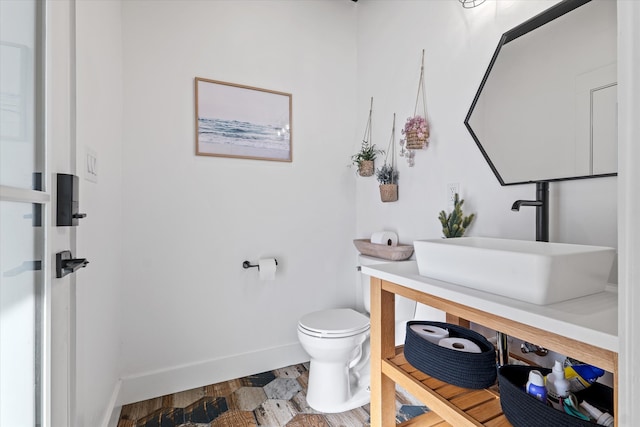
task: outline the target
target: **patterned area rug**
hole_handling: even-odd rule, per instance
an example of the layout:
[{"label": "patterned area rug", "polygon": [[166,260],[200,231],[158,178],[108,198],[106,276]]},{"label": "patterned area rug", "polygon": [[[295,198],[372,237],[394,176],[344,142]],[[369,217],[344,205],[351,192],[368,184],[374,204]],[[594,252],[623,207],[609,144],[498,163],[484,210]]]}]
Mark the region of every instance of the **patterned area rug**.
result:
[{"label": "patterned area rug", "polygon": [[[308,364],[299,364],[242,378],[185,391],[123,406],[120,416],[118,427],[251,427],[255,426],[274,427],[360,427],[369,426],[369,404],[347,412],[334,414],[319,413],[308,406],[306,399],[306,390],[308,379]],[[397,422],[403,422],[427,412],[428,408],[419,404],[411,395],[401,389],[397,389],[396,396]]]}]

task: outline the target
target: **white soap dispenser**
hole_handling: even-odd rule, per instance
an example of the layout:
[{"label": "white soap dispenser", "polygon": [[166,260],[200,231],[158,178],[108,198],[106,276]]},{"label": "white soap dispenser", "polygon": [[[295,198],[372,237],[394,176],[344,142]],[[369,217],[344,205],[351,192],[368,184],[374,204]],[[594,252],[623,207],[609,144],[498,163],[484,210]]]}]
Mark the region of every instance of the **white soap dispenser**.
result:
[{"label": "white soap dispenser", "polygon": [[564,369],[560,361],[556,360],[551,373],[546,377],[546,385],[548,393],[548,400],[555,409],[564,410],[563,400],[570,395],[570,383],[566,378]]}]

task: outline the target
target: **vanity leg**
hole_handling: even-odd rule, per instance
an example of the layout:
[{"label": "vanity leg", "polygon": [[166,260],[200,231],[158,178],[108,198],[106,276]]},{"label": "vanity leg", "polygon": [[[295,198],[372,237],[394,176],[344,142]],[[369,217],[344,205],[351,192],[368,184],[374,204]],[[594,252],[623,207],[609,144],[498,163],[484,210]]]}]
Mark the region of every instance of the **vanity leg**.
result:
[{"label": "vanity leg", "polygon": [[498,366],[502,366],[509,363],[508,337],[507,335],[501,332],[496,332],[496,336],[497,340],[496,344],[498,355]]},{"label": "vanity leg", "polygon": [[449,313],[445,313],[446,315],[446,322],[452,324],[464,327],[469,329],[470,327],[470,321],[462,318],[458,316],[455,316]]},{"label": "vanity leg", "polygon": [[370,388],[371,394],[370,413],[371,427],[386,427],[395,426],[395,383],[382,373],[382,361],[395,356],[395,294],[382,289],[382,280],[371,276],[371,315],[370,319],[371,323],[370,335],[371,349],[371,384]]}]

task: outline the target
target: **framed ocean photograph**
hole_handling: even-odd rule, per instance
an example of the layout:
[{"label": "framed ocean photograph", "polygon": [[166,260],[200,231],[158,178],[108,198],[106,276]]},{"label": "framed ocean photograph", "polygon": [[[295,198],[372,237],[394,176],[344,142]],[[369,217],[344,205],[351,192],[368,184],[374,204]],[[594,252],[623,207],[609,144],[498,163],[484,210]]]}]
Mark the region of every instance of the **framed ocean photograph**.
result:
[{"label": "framed ocean photograph", "polygon": [[195,82],[196,140],[196,155],[255,159],[288,162],[292,162],[292,131],[291,124],[292,94],[196,77]]}]

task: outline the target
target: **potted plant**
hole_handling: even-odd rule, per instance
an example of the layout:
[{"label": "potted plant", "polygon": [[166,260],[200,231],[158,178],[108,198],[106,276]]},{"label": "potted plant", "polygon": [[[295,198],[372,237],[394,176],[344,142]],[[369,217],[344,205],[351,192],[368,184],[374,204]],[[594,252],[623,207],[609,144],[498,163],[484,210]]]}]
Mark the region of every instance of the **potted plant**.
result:
[{"label": "potted plant", "polygon": [[421,149],[425,147],[427,143],[427,139],[429,136],[429,129],[427,121],[422,115],[416,115],[408,118],[401,132],[405,137],[405,147],[408,149]]},{"label": "potted plant", "polygon": [[357,166],[359,175],[365,177],[372,176],[374,172],[374,161],[377,155],[384,154],[384,151],[376,148],[375,144],[372,144],[365,140],[364,139],[361,145],[360,151],[352,156],[352,160],[353,164]]},{"label": "potted plant", "polygon": [[462,209],[464,199],[460,200],[458,193],[455,193],[454,200],[454,209],[448,216],[444,210],[439,213],[439,219],[443,228],[443,233],[446,238],[462,237],[476,215],[472,214],[468,216],[464,216]]},{"label": "potted plant", "polygon": [[[407,118],[405,125],[401,132],[405,137],[399,141],[402,148],[400,155],[407,158],[409,166],[413,166],[413,150],[426,148],[429,135],[429,125],[427,121],[426,98],[424,79],[424,48],[423,50],[418,88],[413,116]],[[419,112],[418,107],[421,101],[422,110]]]},{"label": "potted plant", "polygon": [[360,149],[360,151],[351,157],[352,163],[358,167],[358,174],[363,177],[368,177],[374,175],[374,160],[378,154],[384,154],[384,151],[377,149],[375,144],[370,143],[372,126],[372,119],[373,97],[371,97],[371,101],[369,115]]},{"label": "potted plant", "polygon": [[397,183],[398,175],[398,171],[391,165],[385,164],[380,169],[376,170],[376,177],[379,183],[380,194],[382,202],[394,202],[398,200],[398,187]]},{"label": "potted plant", "polygon": [[[395,148],[394,144],[395,138],[395,114],[394,112],[392,130],[389,143],[389,147],[386,155],[384,164],[380,169],[376,170],[376,177],[379,183],[380,194],[382,202],[394,202],[398,200],[398,187],[397,183],[398,177],[398,173],[395,162]],[[391,159],[388,158],[390,154]]]}]

